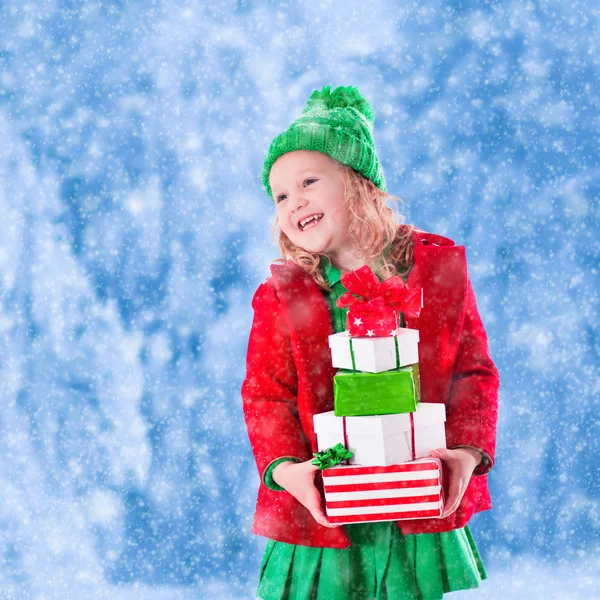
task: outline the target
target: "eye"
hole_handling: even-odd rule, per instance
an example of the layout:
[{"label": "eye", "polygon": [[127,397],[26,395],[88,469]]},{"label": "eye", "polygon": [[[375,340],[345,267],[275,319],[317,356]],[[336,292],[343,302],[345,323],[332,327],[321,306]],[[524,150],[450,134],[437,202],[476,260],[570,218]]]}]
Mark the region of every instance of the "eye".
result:
[{"label": "eye", "polygon": [[318,180],[314,178],[310,178],[305,180],[305,184],[309,182],[315,182]]},{"label": "eye", "polygon": [[284,194],[280,194],[282,195],[278,195],[276,198],[277,203],[281,202],[282,201],[288,196]]}]

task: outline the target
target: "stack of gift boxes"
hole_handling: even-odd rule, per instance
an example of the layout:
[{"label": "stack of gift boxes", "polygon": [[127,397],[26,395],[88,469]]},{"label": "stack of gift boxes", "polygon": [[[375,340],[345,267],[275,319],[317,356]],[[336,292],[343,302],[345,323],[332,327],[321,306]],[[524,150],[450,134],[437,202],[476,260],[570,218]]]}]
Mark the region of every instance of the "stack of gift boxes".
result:
[{"label": "stack of gift boxes", "polygon": [[398,275],[381,283],[367,266],[358,270],[342,275],[342,284],[350,291],[338,299],[338,306],[348,308],[347,331],[331,335],[329,339],[333,366],[339,369],[334,378],[334,410],[313,416],[319,452],[341,444],[354,455],[344,463],[322,470],[326,509],[329,521],[336,524],[441,517],[443,505],[442,472],[440,460],[430,456],[431,450],[445,446],[445,408],[443,404],[421,403],[418,358],[419,331],[400,326],[399,317],[400,310],[406,316],[418,316],[422,303],[421,289],[408,289]]}]

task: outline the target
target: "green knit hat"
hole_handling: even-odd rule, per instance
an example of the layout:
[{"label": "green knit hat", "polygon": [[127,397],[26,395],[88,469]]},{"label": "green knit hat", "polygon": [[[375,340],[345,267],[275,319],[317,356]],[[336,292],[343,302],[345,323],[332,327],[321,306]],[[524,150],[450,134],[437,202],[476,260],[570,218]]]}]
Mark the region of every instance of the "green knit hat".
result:
[{"label": "green knit hat", "polygon": [[324,86],[321,91],[315,90],[310,97],[302,115],[272,141],[266,156],[262,174],[263,184],[269,196],[273,197],[269,181],[269,173],[274,162],[285,153],[297,150],[315,150],[325,153],[341,162],[350,166],[370,180],[382,191],[386,191],[384,174],[377,155],[373,137],[374,115],[370,104],[354,86],[338,87],[331,93],[331,86]]}]

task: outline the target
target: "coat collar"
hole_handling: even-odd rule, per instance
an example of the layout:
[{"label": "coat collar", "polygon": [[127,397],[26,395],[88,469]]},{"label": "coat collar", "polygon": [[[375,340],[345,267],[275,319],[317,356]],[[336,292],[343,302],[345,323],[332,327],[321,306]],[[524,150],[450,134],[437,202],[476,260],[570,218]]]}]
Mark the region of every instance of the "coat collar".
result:
[{"label": "coat collar", "polygon": [[[424,230],[413,228],[413,239],[415,248],[427,245],[442,246],[454,246],[454,241],[449,238],[436,234],[425,232]],[[322,260],[323,273],[328,284],[332,287],[341,280],[341,271],[328,261],[326,260]],[[407,227],[404,225],[400,225],[400,228]],[[389,251],[390,247],[385,250]]]},{"label": "coat collar", "polygon": [[415,248],[420,245],[429,245],[431,244],[439,246],[454,246],[455,242],[451,239],[440,235],[427,232],[417,228],[413,228],[413,237],[415,245]]}]

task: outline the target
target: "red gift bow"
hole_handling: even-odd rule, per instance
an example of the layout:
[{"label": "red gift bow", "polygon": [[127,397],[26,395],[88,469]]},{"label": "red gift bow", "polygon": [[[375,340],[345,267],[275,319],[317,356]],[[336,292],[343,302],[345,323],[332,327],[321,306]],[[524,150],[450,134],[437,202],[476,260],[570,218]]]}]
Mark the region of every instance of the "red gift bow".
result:
[{"label": "red gift bow", "polygon": [[422,305],[422,288],[408,288],[400,276],[394,276],[381,283],[367,264],[354,271],[344,273],[341,277],[341,282],[348,291],[339,297],[336,302],[338,308],[353,307],[360,307],[366,309],[379,309],[386,305],[396,310],[403,312],[406,318],[418,318]]}]

